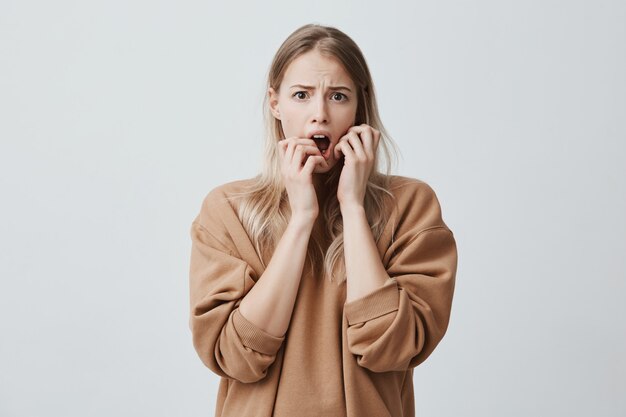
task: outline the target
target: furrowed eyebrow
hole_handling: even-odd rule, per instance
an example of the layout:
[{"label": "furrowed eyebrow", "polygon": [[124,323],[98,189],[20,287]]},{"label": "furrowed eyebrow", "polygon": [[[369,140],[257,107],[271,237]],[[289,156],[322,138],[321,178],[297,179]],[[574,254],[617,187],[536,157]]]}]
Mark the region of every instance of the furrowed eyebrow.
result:
[{"label": "furrowed eyebrow", "polygon": [[[345,86],[329,86],[328,89],[333,90],[345,90],[349,92],[352,92],[351,89]],[[308,86],[300,84],[295,84],[297,85],[292,85],[290,88],[296,87],[306,89],[312,90],[316,88],[312,86]]]}]

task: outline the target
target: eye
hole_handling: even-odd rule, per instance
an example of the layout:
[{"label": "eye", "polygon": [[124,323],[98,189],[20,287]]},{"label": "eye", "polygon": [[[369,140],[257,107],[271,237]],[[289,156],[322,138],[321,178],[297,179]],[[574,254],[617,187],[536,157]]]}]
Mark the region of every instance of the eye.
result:
[{"label": "eye", "polygon": [[333,94],[333,98],[334,97],[338,95],[344,97],[346,98],[342,101],[346,101],[347,100],[347,96],[346,95],[342,93],[337,92]]},{"label": "eye", "polygon": [[[292,93],[292,97],[293,97],[299,94],[306,94],[306,92],[302,91],[299,91],[295,92],[293,95]],[[299,96],[298,98],[300,98]]]}]

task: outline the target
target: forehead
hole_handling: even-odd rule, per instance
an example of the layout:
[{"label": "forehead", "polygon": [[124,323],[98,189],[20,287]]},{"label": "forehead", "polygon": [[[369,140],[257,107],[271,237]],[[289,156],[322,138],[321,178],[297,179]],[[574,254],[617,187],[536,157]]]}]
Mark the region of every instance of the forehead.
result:
[{"label": "forehead", "polygon": [[284,75],[283,84],[290,85],[299,83],[302,84],[313,85],[323,80],[332,85],[341,84],[353,86],[351,78],[340,62],[336,58],[321,55],[318,51],[314,50],[301,55],[292,61],[289,65]]}]

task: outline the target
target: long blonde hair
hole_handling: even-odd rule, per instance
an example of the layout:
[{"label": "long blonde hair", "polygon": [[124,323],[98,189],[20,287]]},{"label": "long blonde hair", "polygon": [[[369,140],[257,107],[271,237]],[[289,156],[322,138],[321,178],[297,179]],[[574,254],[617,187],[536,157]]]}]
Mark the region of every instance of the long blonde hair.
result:
[{"label": "long blonde hair", "polygon": [[[282,44],[275,55],[268,72],[267,86],[278,90],[289,63],[301,55],[315,49],[325,56],[333,57],[341,63],[357,87],[358,100],[355,125],[365,123],[381,132],[378,147],[385,159],[385,172],[380,172],[380,152],[376,152],[376,159],[369,178],[364,199],[364,208],[375,242],[381,237],[388,216],[386,200],[394,197],[389,190],[391,166],[396,160],[397,147],[385,129],[379,116],[373,82],[365,59],[359,47],[350,37],[336,28],[314,24],[307,24],[294,31]],[[265,147],[262,172],[256,176],[244,192],[232,195],[232,199],[240,200],[237,206],[238,217],[255,246],[256,252],[265,267],[264,258],[270,258],[288,223],[291,214],[286,190],[284,186],[276,143],[284,137],[280,120],[276,119],[271,112],[267,93],[263,103],[265,134]],[[315,274],[319,273],[333,281],[337,276],[339,285],[346,279],[343,253],[343,223],[336,192],[330,192],[319,212],[326,229],[321,233],[312,233],[307,250],[308,267]],[[342,166],[339,162],[328,173],[325,184],[328,189],[336,190]],[[321,264],[324,269],[318,270]]]}]

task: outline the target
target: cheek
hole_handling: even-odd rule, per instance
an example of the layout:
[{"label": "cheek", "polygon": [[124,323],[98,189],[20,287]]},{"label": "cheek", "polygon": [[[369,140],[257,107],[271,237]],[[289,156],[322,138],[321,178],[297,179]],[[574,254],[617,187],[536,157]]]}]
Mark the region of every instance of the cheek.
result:
[{"label": "cheek", "polygon": [[343,125],[352,126],[353,126],[356,118],[356,107],[349,107],[351,108],[342,109],[341,113],[339,113],[341,120]]},{"label": "cheek", "polygon": [[281,121],[285,127],[285,125],[292,125],[297,124],[300,117],[299,111],[288,104],[281,107]]}]

